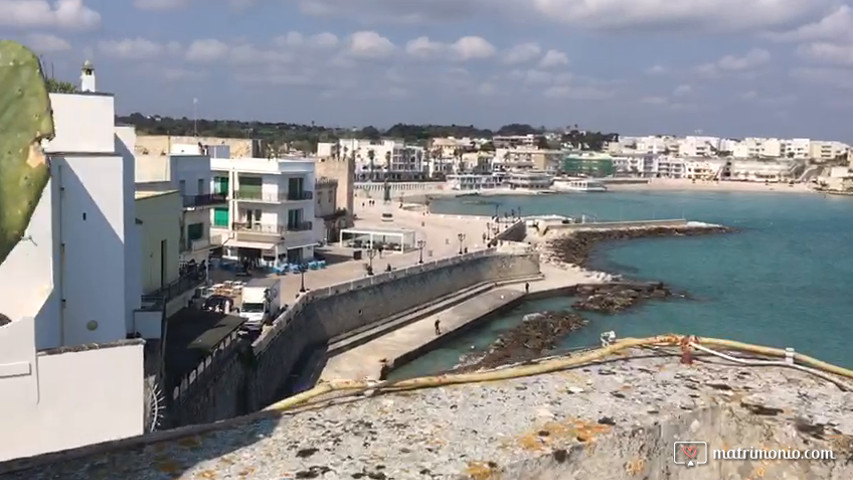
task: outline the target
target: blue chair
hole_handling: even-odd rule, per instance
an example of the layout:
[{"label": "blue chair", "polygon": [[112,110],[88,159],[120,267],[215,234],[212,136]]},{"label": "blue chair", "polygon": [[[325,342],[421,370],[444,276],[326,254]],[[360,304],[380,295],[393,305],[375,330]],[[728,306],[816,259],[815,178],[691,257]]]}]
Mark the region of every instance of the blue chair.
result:
[{"label": "blue chair", "polygon": [[325,260],[321,260],[317,262],[319,263],[318,264],[321,269],[327,268],[326,267],[327,265]]}]

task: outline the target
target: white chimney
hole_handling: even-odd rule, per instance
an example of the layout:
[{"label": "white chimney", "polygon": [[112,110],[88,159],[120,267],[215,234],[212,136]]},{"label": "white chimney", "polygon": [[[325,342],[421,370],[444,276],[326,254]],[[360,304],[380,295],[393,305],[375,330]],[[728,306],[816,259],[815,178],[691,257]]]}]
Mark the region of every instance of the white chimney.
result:
[{"label": "white chimney", "polygon": [[94,68],[91,61],[86,60],[82,66],[81,81],[81,92],[96,92],[96,81],[95,77]]}]

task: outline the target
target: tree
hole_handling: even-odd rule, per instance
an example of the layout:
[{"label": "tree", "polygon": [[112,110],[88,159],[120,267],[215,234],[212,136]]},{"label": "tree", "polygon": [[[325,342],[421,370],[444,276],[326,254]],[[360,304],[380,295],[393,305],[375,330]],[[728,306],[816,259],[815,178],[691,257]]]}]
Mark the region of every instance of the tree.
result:
[{"label": "tree", "polygon": [[46,83],[48,92],[53,93],[77,93],[79,90],[76,85],[70,82],[62,81],[57,80],[52,78],[47,78]]}]

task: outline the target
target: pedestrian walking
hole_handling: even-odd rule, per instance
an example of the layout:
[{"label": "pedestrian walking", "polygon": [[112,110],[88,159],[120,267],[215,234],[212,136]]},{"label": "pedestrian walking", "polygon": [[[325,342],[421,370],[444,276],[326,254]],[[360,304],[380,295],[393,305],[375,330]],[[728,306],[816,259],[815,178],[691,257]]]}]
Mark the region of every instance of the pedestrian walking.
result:
[{"label": "pedestrian walking", "polygon": [[434,324],[435,330],[435,335],[437,336],[441,335],[440,323],[440,319],[436,319]]},{"label": "pedestrian walking", "polygon": [[525,285],[525,293],[528,294],[529,294],[530,288],[530,286],[528,282],[526,282]]}]

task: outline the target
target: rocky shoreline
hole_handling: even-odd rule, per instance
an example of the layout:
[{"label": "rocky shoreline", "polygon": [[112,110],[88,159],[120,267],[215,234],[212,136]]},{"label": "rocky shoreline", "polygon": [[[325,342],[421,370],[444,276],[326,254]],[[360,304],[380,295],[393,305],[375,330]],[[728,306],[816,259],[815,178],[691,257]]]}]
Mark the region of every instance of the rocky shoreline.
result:
[{"label": "rocky shoreline", "polygon": [[462,359],[459,366],[450,371],[454,373],[468,372],[483,369],[493,368],[512,363],[521,362],[540,357],[546,352],[554,348],[558,339],[587,325],[588,321],[576,312],[566,311],[547,311],[525,315],[521,324],[499,336],[485,353]]},{"label": "rocky shoreline", "polygon": [[572,306],[576,310],[613,314],[620,312],[648,299],[662,299],[674,297],[681,298],[687,298],[687,294],[683,292],[674,292],[662,282],[636,283],[614,282],[610,283],[578,285],[576,293],[579,298]]},{"label": "rocky shoreline", "polygon": [[555,259],[563,263],[586,267],[592,251],[598,244],[603,242],[643,238],[693,236],[736,232],[732,227],[712,225],[706,226],[661,227],[603,230],[586,230],[576,231],[566,235],[562,235],[549,241],[547,245]]}]

